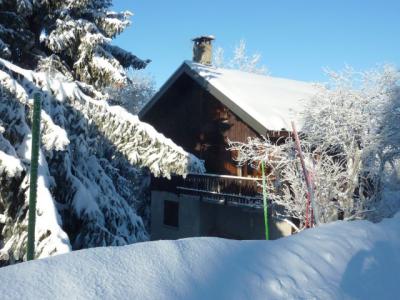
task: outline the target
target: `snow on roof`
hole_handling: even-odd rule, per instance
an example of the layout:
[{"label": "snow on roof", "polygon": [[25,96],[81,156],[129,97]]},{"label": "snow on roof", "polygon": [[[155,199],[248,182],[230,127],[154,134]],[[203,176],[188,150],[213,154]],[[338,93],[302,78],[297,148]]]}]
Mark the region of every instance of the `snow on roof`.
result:
[{"label": "snow on roof", "polygon": [[174,241],[145,242],[121,247],[102,247],[76,251],[71,253],[0,268],[0,291],[1,299],[176,299],[394,299],[400,295],[400,287],[398,280],[400,265],[400,213],[391,219],[387,219],[377,224],[366,221],[358,221],[348,222],[340,221],[304,231],[296,235],[274,241],[238,241],[215,238],[192,238]]},{"label": "snow on roof", "polygon": [[[263,134],[268,130],[278,131],[281,130],[291,130],[291,121],[295,121],[298,128],[301,129],[302,123],[299,113],[303,108],[305,101],[317,93],[317,88],[315,84],[299,81],[249,73],[237,70],[217,68],[211,66],[207,66],[189,61],[185,61],[185,64],[193,71],[199,75],[217,90],[257,122],[264,130],[255,129]],[[243,118],[239,112],[238,116]]]}]

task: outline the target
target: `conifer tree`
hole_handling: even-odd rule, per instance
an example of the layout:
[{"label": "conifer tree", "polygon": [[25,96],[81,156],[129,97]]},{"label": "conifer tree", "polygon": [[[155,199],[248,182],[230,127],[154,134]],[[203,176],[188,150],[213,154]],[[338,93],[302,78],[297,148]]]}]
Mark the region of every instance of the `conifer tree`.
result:
[{"label": "conifer tree", "polygon": [[125,71],[127,68],[142,69],[149,63],[122,49],[111,44],[111,40],[129,25],[130,12],[119,13],[110,11],[111,1],[92,0],[40,0],[1,0],[0,5],[0,214],[0,266],[25,259],[27,228],[27,209],[29,186],[32,98],[34,92],[42,92],[41,146],[39,164],[36,238],[35,257],[43,257],[82,248],[110,245],[122,245],[145,240],[149,237],[141,217],[137,215],[137,208],[142,200],[143,189],[148,183],[146,173],[150,171],[157,176],[169,177],[172,173],[183,175],[204,170],[202,162],[173,143],[121,107],[109,105],[104,88],[111,86],[123,88],[129,81]]},{"label": "conifer tree", "polygon": [[127,77],[124,69],[131,67],[135,69],[144,69],[150,60],[143,60],[117,46],[111,45],[111,40],[120,33],[130,24],[129,18],[132,14],[127,11],[118,13],[109,10],[112,4],[110,0],[69,0],[65,1],[53,0],[32,1],[28,0],[2,0],[0,4],[0,48],[2,57],[8,58],[22,66],[34,69],[52,53],[61,63],[59,71],[73,75],[74,79],[93,85],[98,88],[111,84],[121,85],[126,83]]}]

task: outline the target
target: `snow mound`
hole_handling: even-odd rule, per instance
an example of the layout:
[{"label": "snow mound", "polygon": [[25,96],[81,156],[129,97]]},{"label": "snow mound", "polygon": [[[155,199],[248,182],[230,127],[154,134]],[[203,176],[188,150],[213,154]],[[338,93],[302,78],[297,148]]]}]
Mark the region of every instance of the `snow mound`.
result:
[{"label": "snow mound", "polygon": [[400,287],[397,276],[400,268],[400,213],[393,218],[384,220],[378,224],[362,221],[346,222],[340,221],[309,230],[293,236],[274,241],[237,241],[214,238],[193,238],[174,241],[147,242],[126,246],[88,249],[58,256],[11,266],[0,269],[0,293],[3,299],[203,299],[388,299],[400,294]]}]

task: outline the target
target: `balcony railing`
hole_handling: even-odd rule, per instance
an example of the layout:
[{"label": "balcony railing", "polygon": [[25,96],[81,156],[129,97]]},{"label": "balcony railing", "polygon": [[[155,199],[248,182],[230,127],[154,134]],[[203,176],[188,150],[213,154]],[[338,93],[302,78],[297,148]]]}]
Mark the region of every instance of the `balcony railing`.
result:
[{"label": "balcony railing", "polygon": [[[157,187],[162,190],[171,189],[172,185],[177,193],[200,196],[203,201],[217,204],[235,206],[243,206],[257,208],[262,208],[263,204],[261,193],[261,179],[257,178],[251,178],[225,175],[207,174],[197,175],[199,174],[189,174],[185,179],[176,177],[171,181],[169,183],[158,180]],[[159,186],[161,182],[163,186]]]}]

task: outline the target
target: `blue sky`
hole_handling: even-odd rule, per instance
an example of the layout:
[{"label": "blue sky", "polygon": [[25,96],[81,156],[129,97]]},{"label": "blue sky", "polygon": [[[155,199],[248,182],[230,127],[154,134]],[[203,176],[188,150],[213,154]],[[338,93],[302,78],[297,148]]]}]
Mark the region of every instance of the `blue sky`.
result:
[{"label": "blue sky", "polygon": [[154,76],[158,86],[162,85],[165,81],[185,59],[191,59],[192,47],[191,38],[204,34],[216,35],[215,47],[224,47],[226,55],[230,54],[237,43],[243,38],[246,42],[249,54],[257,52],[262,55],[262,62],[273,76],[309,81],[322,81],[327,80],[322,69],[326,67],[336,70],[341,69],[347,64],[359,69],[367,69],[382,63],[392,63],[400,67],[400,0],[249,0],[245,1],[233,0],[204,0],[200,1],[184,0],[114,0],[114,10],[129,10],[133,12],[132,25],[113,42],[142,58],[150,58],[152,62],[146,71]]}]

